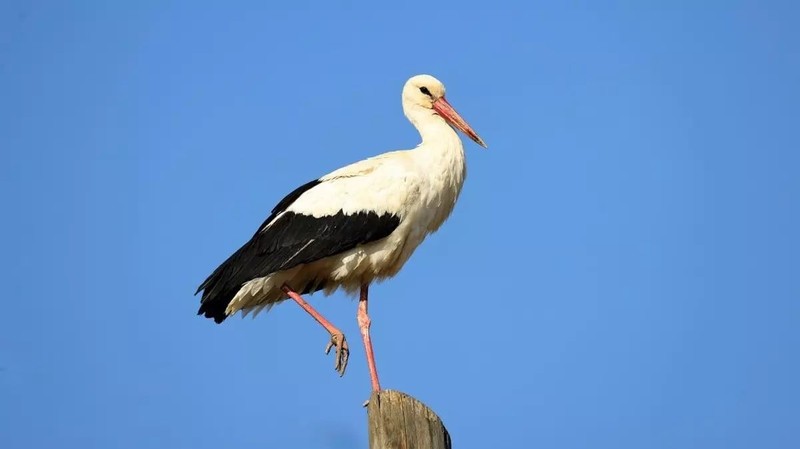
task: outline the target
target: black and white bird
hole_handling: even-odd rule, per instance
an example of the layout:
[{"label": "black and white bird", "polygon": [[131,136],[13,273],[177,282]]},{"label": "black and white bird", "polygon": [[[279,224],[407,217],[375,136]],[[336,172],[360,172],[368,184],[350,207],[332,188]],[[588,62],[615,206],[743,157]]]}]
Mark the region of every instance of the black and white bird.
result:
[{"label": "black and white bird", "polygon": [[344,335],[310,306],[301,296],[322,290],[327,295],[340,288],[351,294],[360,293],[357,317],[365,347],[372,387],[376,392],[380,389],[369,332],[370,320],[367,312],[368,290],[371,283],[396,275],[426,236],[438,229],[450,215],[462,189],[466,173],[465,156],[462,143],[453,127],[461,131],[482,147],[487,146],[445,99],[445,86],[430,74],[411,77],[405,84],[402,93],[402,104],[405,115],[420,133],[422,141],[415,149],[389,152],[346,166],[296,188],[278,203],[250,240],[223,262],[197,289],[203,292],[198,314],[220,322],[239,311],[257,313],[287,299],[293,299],[332,334],[326,352],[336,346],[335,369],[343,376],[349,355],[349,350]]}]

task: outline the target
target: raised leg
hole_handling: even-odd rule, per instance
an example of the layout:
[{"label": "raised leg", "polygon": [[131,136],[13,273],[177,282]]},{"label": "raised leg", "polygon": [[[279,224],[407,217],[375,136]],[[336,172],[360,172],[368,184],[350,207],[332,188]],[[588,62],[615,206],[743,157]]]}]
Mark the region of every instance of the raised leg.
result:
[{"label": "raised leg", "polygon": [[373,391],[380,391],[380,387],[374,358],[374,354],[369,331],[371,321],[368,315],[368,284],[364,284],[361,288],[360,296],[357,315],[357,319],[365,348],[370,377]]},{"label": "raised leg", "polygon": [[331,340],[326,347],[325,352],[327,355],[332,347],[336,347],[335,360],[335,370],[342,376],[344,375],[349,356],[349,349],[344,334],[325,318],[303,299],[301,295],[292,289],[285,283],[281,289],[302,308],[309,314],[329,332],[331,336]]}]

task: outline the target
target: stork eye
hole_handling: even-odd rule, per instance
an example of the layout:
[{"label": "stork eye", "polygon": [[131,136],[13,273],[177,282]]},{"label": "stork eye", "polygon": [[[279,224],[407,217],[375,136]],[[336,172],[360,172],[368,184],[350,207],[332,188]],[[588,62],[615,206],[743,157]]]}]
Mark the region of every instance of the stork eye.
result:
[{"label": "stork eye", "polygon": [[424,94],[430,97],[434,97],[433,96],[427,87],[420,87],[420,91]]}]

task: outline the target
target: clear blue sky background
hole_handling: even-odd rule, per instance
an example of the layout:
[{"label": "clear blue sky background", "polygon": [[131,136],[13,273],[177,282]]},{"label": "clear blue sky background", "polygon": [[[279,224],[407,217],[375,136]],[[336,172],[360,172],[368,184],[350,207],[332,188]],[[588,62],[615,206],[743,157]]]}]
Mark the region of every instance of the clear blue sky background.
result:
[{"label": "clear blue sky background", "polygon": [[2,175],[2,324],[0,328],[0,446],[7,448],[366,448],[366,412],[360,405],[369,396],[369,383],[355,321],[356,303],[340,295],[311,301],[347,332],[354,350],[347,376],[338,378],[323,351],[327,334],[290,302],[252,320],[235,318],[219,326],[195,316],[198,299],[191,294],[210,271],[250,236],[274,204],[293,187],[347,163],[381,152],[415,146],[419,138],[401,114],[399,91],[409,75],[429,72],[447,83],[449,99],[490,145],[488,152],[467,142],[469,177],[451,221],[420,248],[400,276],[372,289],[373,334],[383,386],[411,393],[438,411],[459,448],[800,448],[800,282],[798,277],[800,168],[800,8],[790,2],[529,2],[492,10],[465,2],[419,3],[384,11],[351,1],[277,7],[260,2],[201,6],[195,2],[10,2],[0,5],[0,143]]}]

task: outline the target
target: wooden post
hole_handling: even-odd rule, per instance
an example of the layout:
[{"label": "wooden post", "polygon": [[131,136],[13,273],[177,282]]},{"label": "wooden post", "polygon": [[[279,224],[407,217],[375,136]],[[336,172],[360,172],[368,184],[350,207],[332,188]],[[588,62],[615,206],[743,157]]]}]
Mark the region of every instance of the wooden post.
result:
[{"label": "wooden post", "polygon": [[416,399],[404,393],[391,390],[383,390],[379,392],[373,392],[368,405],[369,449],[451,449],[451,442],[449,434],[439,417],[432,410]]}]

